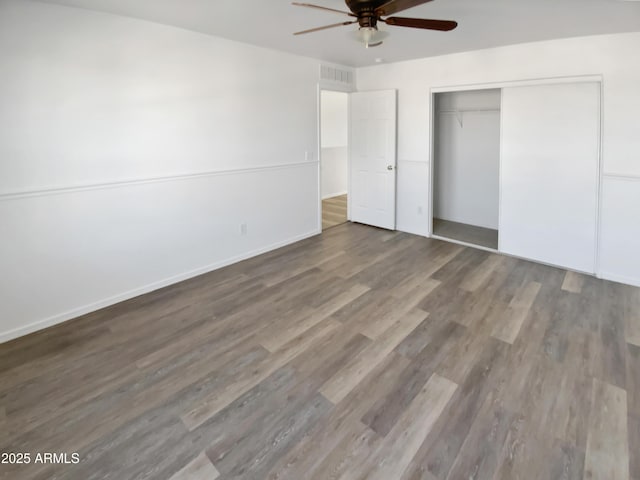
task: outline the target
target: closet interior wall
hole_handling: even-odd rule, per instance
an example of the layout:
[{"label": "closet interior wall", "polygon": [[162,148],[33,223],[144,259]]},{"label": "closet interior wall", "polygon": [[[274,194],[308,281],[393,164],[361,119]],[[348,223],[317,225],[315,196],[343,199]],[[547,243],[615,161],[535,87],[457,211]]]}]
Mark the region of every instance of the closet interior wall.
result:
[{"label": "closet interior wall", "polygon": [[498,247],[500,145],[501,89],[479,90],[438,93],[434,95],[434,184],[433,207],[433,234],[439,236],[494,249]]}]

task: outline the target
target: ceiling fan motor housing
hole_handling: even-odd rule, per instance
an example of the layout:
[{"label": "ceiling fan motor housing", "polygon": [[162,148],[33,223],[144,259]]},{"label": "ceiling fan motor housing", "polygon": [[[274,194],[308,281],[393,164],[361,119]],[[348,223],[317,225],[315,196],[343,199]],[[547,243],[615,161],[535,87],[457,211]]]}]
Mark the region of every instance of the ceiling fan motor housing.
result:
[{"label": "ceiling fan motor housing", "polygon": [[455,21],[399,17],[389,16],[401,11],[427,3],[433,0],[344,0],[350,12],[349,12],[307,3],[293,2],[293,5],[323,10],[341,14],[345,14],[357,20],[352,20],[310,29],[294,33],[294,35],[298,35],[359,23],[359,28],[358,32],[362,34],[360,40],[368,46],[375,46],[381,44],[380,37],[387,33],[378,30],[377,25],[380,20],[388,25],[429,30],[449,31],[454,29],[459,25]]},{"label": "ceiling fan motor housing", "polygon": [[357,16],[360,27],[362,28],[366,27],[377,28],[378,15],[374,12],[377,8],[386,3],[387,0],[346,0],[346,3],[349,9]]}]

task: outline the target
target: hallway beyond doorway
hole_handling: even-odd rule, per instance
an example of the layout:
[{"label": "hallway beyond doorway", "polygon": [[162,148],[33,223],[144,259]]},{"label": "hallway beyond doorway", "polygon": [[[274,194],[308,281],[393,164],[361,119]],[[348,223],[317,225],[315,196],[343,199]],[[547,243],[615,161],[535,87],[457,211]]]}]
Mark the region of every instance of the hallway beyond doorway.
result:
[{"label": "hallway beyond doorway", "polygon": [[322,229],[323,231],[334,226],[347,222],[347,194],[324,199],[322,202]]}]

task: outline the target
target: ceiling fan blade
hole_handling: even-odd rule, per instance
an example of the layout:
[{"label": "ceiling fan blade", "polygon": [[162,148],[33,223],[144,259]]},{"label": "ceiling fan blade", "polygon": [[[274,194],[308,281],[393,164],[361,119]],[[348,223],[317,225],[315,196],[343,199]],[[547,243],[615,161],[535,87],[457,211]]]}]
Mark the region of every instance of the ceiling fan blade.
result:
[{"label": "ceiling fan blade", "polygon": [[375,14],[380,17],[381,16],[388,16],[407,9],[430,2],[431,0],[390,0],[379,7],[375,10]]},{"label": "ceiling fan blade", "polygon": [[444,31],[450,31],[454,29],[458,26],[458,23],[454,21],[426,19],[421,19],[398,17],[392,17],[381,20],[389,25],[422,29]]},{"label": "ceiling fan blade", "polygon": [[348,21],[321,27],[318,27],[294,33],[294,35],[300,35],[314,32],[341,26],[350,25],[354,23],[357,23],[357,19],[356,21]]},{"label": "ceiling fan blade", "polygon": [[347,15],[356,17],[353,13],[339,10],[322,6],[306,3],[296,2],[292,2],[292,5],[304,7],[311,8],[338,13]]}]

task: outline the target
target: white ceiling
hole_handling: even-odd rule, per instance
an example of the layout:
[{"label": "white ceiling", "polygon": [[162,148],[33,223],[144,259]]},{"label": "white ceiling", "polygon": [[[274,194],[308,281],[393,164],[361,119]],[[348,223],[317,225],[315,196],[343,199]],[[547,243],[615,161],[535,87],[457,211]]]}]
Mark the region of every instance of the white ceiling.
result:
[{"label": "white ceiling", "polygon": [[[452,32],[433,32],[407,28],[382,26],[392,34],[381,47],[367,49],[349,37],[348,32],[358,29],[356,24],[295,37],[291,34],[295,31],[339,22],[349,17],[322,11],[292,6],[288,0],[40,0],[46,2],[79,7],[143,19],[346,65],[361,66],[374,64],[376,58],[382,58],[385,63],[526,42],[598,34],[640,31],[640,1],[602,0],[439,0],[401,12],[397,16],[457,20],[460,26]],[[347,10],[343,0],[307,0],[320,5]]]}]

